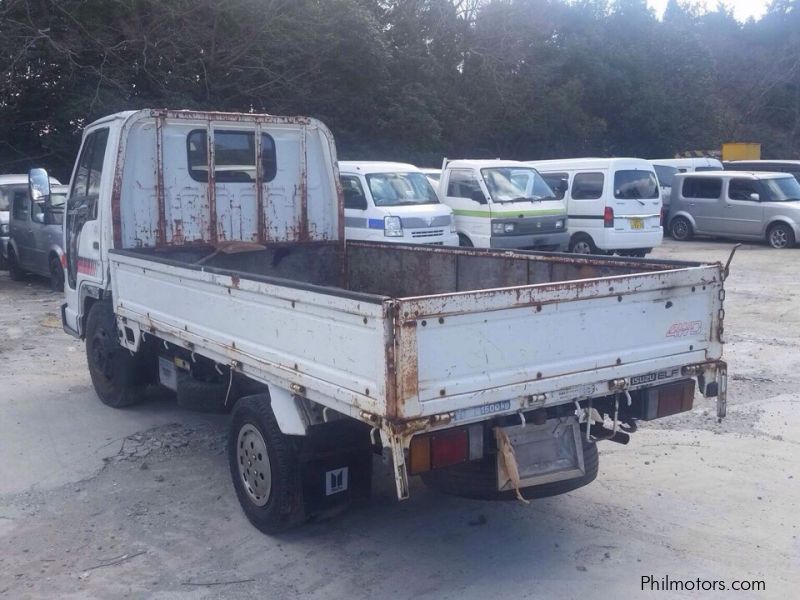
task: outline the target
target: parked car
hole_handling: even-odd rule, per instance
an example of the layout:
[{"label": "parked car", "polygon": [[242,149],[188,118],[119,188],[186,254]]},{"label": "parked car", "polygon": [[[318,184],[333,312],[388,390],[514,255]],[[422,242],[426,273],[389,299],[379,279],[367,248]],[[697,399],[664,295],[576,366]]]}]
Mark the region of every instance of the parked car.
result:
[{"label": "parked car", "polygon": [[[598,474],[597,441],[628,442],[637,423],[691,410],[696,391],[717,399],[718,417],[725,417],[727,369],[722,357],[724,267],[719,263],[633,262],[481,249],[401,245],[341,240],[335,145],[329,130],[316,119],[142,109],[108,116],[86,127],[75,167],[65,222],[67,279],[62,318],[65,330],[85,340],[88,371],[100,401],[117,409],[144,399],[148,385],[159,383],[180,393],[183,380],[193,382],[189,399],[196,399],[200,385],[217,385],[220,408],[232,409],[227,447],[232,482],[244,513],[257,528],[272,534],[370,493],[373,453],[382,453],[392,464],[398,499],[409,498],[411,474],[443,492],[491,500],[556,495],[589,484]],[[531,177],[534,169],[516,164],[486,167],[520,178]],[[154,153],[160,135],[173,142]]]},{"label": "parked car", "polygon": [[706,235],[741,239],[766,240],[772,247],[781,249],[792,247],[800,237],[800,183],[791,175],[784,173],[724,171],[704,173],[683,174],[675,175],[669,221],[669,229],[676,240],[689,240],[695,235]]},{"label": "parked car", "polygon": [[722,164],[726,170],[742,171],[779,172],[790,173],[800,182],[800,160],[742,160],[740,161],[727,161]]},{"label": "parked car", "polygon": [[453,209],[460,245],[470,247],[563,250],[567,244],[566,221],[566,207],[562,200],[556,197],[541,175],[530,165],[517,161],[495,160],[455,160],[445,162],[439,188],[439,196]]},{"label": "parked car", "polygon": [[434,188],[438,192],[439,183],[441,178],[441,169],[433,168],[420,168],[420,171],[425,174],[431,184]]},{"label": "parked car", "polygon": [[[30,193],[25,192],[17,194],[13,197],[10,224],[10,233],[8,266],[12,280],[20,280],[27,272],[48,277],[52,291],[63,291],[64,282],[63,253],[62,245],[63,235],[62,226],[68,186],[55,184],[51,186],[49,195],[42,194],[34,184]],[[37,174],[31,173],[34,183]]]},{"label": "parked car", "polygon": [[452,210],[446,205],[441,203],[436,192],[425,175],[416,166],[401,163],[362,161],[340,161],[338,165],[344,197],[345,215],[345,239],[356,240],[445,245],[458,245]]},{"label": "parked car", "polygon": [[693,172],[718,171],[724,169],[721,161],[717,159],[708,157],[696,157],[694,158],[675,158],[653,159],[650,161],[654,164],[676,167],[680,173]]},{"label": "parked car", "polygon": [[663,241],[662,204],[658,181],[652,165],[645,160],[636,158],[579,158],[528,162],[539,171],[556,194],[566,202],[568,215],[569,251],[582,254],[616,254],[643,257]]},{"label": "parked car", "polygon": [[[0,268],[8,269],[9,261],[10,215],[11,211],[11,207],[15,198],[28,196],[28,174],[11,174],[9,175],[0,175]],[[56,179],[50,178],[51,183],[58,185],[59,183]]]}]

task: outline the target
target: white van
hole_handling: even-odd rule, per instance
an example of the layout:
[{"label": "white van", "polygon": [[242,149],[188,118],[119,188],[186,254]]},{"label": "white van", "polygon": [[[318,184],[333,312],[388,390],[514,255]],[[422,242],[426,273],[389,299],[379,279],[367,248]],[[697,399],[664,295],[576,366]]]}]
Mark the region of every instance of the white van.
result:
[{"label": "white van", "polygon": [[658,181],[652,165],[646,160],[634,158],[582,158],[528,162],[539,171],[558,197],[566,200],[568,212],[569,251],[582,254],[615,253],[625,256],[644,256],[663,240],[662,215],[662,202]]},{"label": "white van", "polygon": [[452,210],[441,202],[425,174],[413,165],[400,163],[364,161],[340,161],[338,165],[344,197],[345,237],[352,240],[444,245],[449,246],[458,246]]},{"label": "white van", "polygon": [[655,165],[671,166],[677,168],[680,173],[692,172],[715,171],[723,170],[723,165],[720,160],[708,157],[696,157],[694,158],[653,159],[649,161]]},{"label": "white van", "polygon": [[566,226],[566,206],[554,194],[537,171],[529,165],[516,161],[498,160],[456,160],[448,162],[445,158],[438,195],[453,209],[460,245],[488,248],[564,250],[567,241]]}]

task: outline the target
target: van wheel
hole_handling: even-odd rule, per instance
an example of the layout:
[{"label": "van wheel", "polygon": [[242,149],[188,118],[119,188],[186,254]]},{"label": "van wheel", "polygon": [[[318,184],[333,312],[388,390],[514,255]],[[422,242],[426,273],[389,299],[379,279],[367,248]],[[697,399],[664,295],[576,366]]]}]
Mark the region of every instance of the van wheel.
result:
[{"label": "van wheel", "polygon": [[589,235],[585,234],[577,234],[570,240],[569,251],[576,254],[598,254],[599,250]]},{"label": "van wheel", "polygon": [[673,219],[670,224],[670,231],[673,238],[679,241],[688,241],[693,237],[693,233],[691,223],[684,217],[679,216]]},{"label": "van wheel", "polygon": [[793,247],[795,244],[795,238],[793,230],[786,223],[776,223],[769,228],[767,236],[767,240],[772,247],[778,249],[783,249]]},{"label": "van wheel", "polygon": [[459,246],[464,247],[474,247],[473,243],[471,241],[468,237],[464,235],[459,233],[458,235],[459,241]]},{"label": "van wheel", "polygon": [[[496,455],[490,455],[479,461],[474,461],[455,466],[421,474],[423,482],[428,486],[442,493],[475,499],[490,500],[516,500],[516,494],[513,490],[497,491]],[[585,435],[581,435],[583,449],[585,474],[580,477],[521,488],[520,493],[526,499],[542,498],[566,493],[589,484],[598,476],[599,458],[596,443],[586,441]]]},{"label": "van wheel", "polygon": [[268,394],[258,394],[240,399],[234,407],[228,438],[228,456],[231,475],[239,502],[249,521],[262,532],[269,534],[277,533],[298,525],[305,520],[300,472],[298,466],[298,449],[294,440],[281,432],[271,408]]},{"label": "van wheel", "polygon": [[9,247],[8,250],[8,267],[10,278],[14,281],[22,281],[24,278],[24,272],[21,268],[13,248]]},{"label": "van wheel", "polygon": [[132,356],[129,350],[119,344],[116,323],[111,303],[107,301],[99,301],[92,305],[87,319],[86,336],[86,352],[88,365],[93,385],[98,396],[103,403],[114,408],[121,408],[140,402],[144,397],[148,382],[152,379],[146,354],[142,351]]},{"label": "van wheel", "polygon": [[64,292],[64,271],[60,261],[56,255],[51,256],[49,261],[50,281],[50,290],[56,292]]}]

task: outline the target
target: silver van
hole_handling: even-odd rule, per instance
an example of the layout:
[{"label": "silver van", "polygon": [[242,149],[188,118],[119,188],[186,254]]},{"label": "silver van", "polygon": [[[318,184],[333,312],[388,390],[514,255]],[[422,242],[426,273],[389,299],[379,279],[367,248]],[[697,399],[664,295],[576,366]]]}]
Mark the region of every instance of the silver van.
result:
[{"label": "silver van", "polygon": [[669,230],[676,240],[687,240],[696,235],[703,235],[758,240],[765,239],[772,247],[781,249],[793,247],[800,238],[800,184],[791,174],[772,172],[716,171],[710,172],[678,174],[674,177],[668,219]]}]

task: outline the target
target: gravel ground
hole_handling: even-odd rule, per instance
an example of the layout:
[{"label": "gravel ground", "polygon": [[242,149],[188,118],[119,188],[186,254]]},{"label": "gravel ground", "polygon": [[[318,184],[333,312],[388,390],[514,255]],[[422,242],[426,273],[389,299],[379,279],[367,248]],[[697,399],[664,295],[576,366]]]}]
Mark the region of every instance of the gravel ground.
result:
[{"label": "gravel ground", "polygon": [[[43,279],[16,283],[0,272],[0,515],[0,597],[17,598],[384,598],[578,598],[697,597],[793,598],[800,583],[797,504],[800,497],[800,425],[791,416],[800,403],[800,280],[797,267],[800,250],[776,251],[761,245],[747,245],[738,252],[727,284],[726,357],[730,364],[729,418],[717,424],[712,401],[697,398],[695,410],[642,427],[627,447],[602,444],[599,480],[570,494],[531,503],[486,503],[442,496],[412,480],[412,499],[398,504],[388,468],[377,461],[373,498],[336,517],[274,538],[261,535],[243,517],[230,482],[223,444],[228,417],[180,411],[168,396],[158,396],[138,407],[118,412],[101,405],[92,391],[81,345],[61,331],[58,317],[59,297],[49,292]],[[643,575],[676,580],[764,580],[765,592],[642,592],[640,582]],[[729,242],[666,242],[654,255],[682,259],[719,260],[727,258]]]}]

